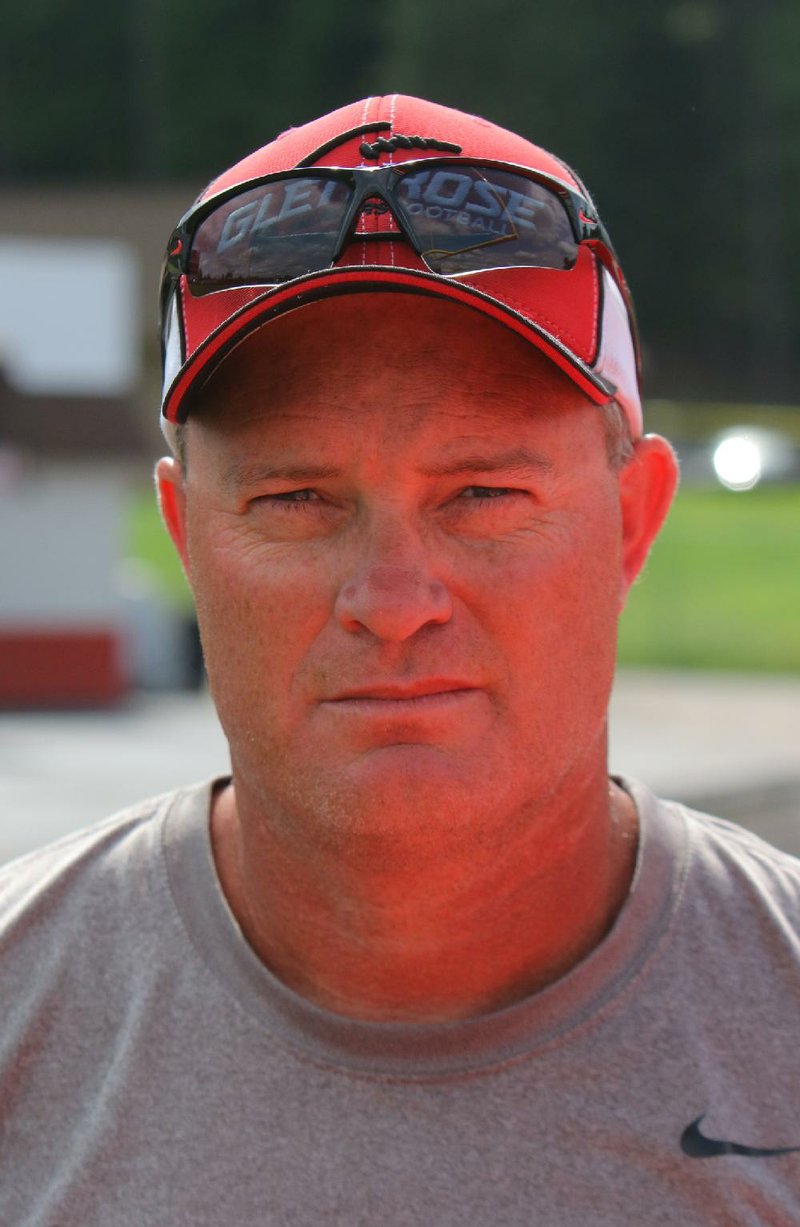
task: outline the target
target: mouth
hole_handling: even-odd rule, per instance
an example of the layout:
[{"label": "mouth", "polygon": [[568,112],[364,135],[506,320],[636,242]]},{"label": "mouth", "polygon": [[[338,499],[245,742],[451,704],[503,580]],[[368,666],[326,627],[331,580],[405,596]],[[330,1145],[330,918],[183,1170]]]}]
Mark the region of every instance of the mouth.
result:
[{"label": "mouth", "polygon": [[380,729],[401,729],[408,733],[411,729],[428,728],[432,721],[434,727],[439,728],[443,720],[449,725],[450,721],[465,716],[482,692],[481,688],[463,682],[446,679],[427,679],[410,684],[383,683],[349,689],[324,702],[322,706],[342,719],[355,720],[359,725],[364,722],[371,726],[376,720]]},{"label": "mouth", "polygon": [[458,680],[433,678],[420,680],[413,683],[375,683],[342,691],[326,701],[336,703],[382,702],[387,703],[415,703],[423,700],[445,698],[449,696],[457,696],[476,691],[477,687],[470,683]]}]

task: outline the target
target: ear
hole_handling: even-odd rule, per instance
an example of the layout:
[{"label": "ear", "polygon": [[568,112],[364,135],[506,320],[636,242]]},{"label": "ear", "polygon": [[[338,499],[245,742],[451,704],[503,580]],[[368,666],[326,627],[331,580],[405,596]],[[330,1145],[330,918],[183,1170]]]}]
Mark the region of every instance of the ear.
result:
[{"label": "ear", "polygon": [[619,482],[623,540],[623,565],[620,598],[620,609],[624,604],[629,590],[644,565],[651,546],[668,512],[678,482],[678,463],[673,449],[665,439],[657,435],[646,435],[635,442],[633,456],[619,473]]},{"label": "ear", "polygon": [[189,565],[186,541],[186,494],[183,468],[174,456],[160,458],[156,466],[155,475],[157,495],[161,516],[180,557],[185,571],[189,576]]}]

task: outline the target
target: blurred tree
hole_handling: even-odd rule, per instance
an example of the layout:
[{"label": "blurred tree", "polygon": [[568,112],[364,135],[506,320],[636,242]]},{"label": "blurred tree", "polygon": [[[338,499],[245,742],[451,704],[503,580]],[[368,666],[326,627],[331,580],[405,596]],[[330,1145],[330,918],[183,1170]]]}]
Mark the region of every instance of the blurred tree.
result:
[{"label": "blurred tree", "polygon": [[2,113],[2,173],[5,180],[64,180],[94,176],[101,178],[126,176],[130,167],[125,85],[129,52],[127,29],[110,6],[97,0],[86,0],[79,10],[63,0],[29,0],[24,5],[4,5],[3,22],[4,59]]},{"label": "blurred tree", "polygon": [[97,0],[29,0],[4,12],[5,67],[0,172],[6,183],[69,180],[190,180],[198,190],[218,169],[286,127],[367,93],[414,92],[486,115],[560,151],[589,182],[623,259],[639,307],[650,394],[795,400],[800,373],[799,238],[789,224],[789,207],[800,178],[800,73],[800,9],[795,0],[668,0],[659,8],[628,0],[600,6],[593,0],[462,0],[457,9],[433,0],[306,0],[302,7],[280,0],[128,0],[113,6]]},{"label": "blurred tree", "polygon": [[[161,175],[197,175],[202,183],[226,164],[259,146],[277,132],[367,92],[364,68],[375,59],[380,42],[379,23],[363,21],[363,5],[357,0],[341,0],[333,7],[328,0],[306,0],[301,11],[287,0],[274,0],[267,6],[259,0],[230,0],[222,6],[217,0],[172,0],[162,7],[161,24],[168,53],[169,72],[161,72],[161,122],[167,121],[158,170]],[[144,0],[157,7],[159,0]]]}]

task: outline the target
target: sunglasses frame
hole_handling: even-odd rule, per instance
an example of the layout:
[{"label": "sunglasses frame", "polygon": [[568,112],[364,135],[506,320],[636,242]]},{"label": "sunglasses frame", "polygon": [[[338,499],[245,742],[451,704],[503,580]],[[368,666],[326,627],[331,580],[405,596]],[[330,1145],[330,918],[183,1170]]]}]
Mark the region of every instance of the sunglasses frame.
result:
[{"label": "sunglasses frame", "polygon": [[[162,270],[160,302],[164,320],[168,301],[181,276],[188,274],[188,263],[195,234],[200,225],[224,203],[272,182],[318,177],[346,183],[355,190],[344,213],[329,266],[333,267],[347,244],[354,237],[353,226],[366,201],[377,197],[386,204],[402,228],[402,236],[429,267],[415,235],[413,222],[395,192],[405,173],[459,166],[482,170],[497,170],[517,175],[546,188],[559,198],[565,208],[576,243],[588,246],[609,271],[623,296],[629,317],[638,366],[640,353],[636,317],[629,289],[610,239],[591,199],[556,177],[531,168],[497,160],[446,156],[415,159],[374,167],[300,167],[272,173],[235,184],[193,205],[178,222],[169,241]],[[286,283],[255,279],[242,281],[243,286],[275,285]],[[373,232],[356,238],[394,238],[395,232]],[[437,276],[454,277],[464,274],[444,274],[431,269]],[[220,285],[219,291],[240,286]]]}]

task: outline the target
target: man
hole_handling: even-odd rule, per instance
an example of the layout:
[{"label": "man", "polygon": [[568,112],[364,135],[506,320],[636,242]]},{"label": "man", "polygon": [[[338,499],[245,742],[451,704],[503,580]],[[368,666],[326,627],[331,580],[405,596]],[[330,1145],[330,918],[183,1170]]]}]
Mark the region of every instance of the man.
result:
[{"label": "man", "polygon": [[2,1222],[66,1225],[132,1224],[787,1224],[800,1222],[800,1079],[789,1030],[800,1002],[797,863],[746,833],[654,798],[643,786],[606,775],[606,720],[619,611],[671,501],[677,466],[666,441],[642,434],[634,327],[626,285],[590,197],[573,172],[541,149],[483,120],[398,95],[355,104],[286,134],[220,176],[175,230],[164,273],[165,433],[175,450],[156,470],[163,515],[194,589],[212,695],[231,748],[232,776],[145,803],[22,861],[3,874]]}]

